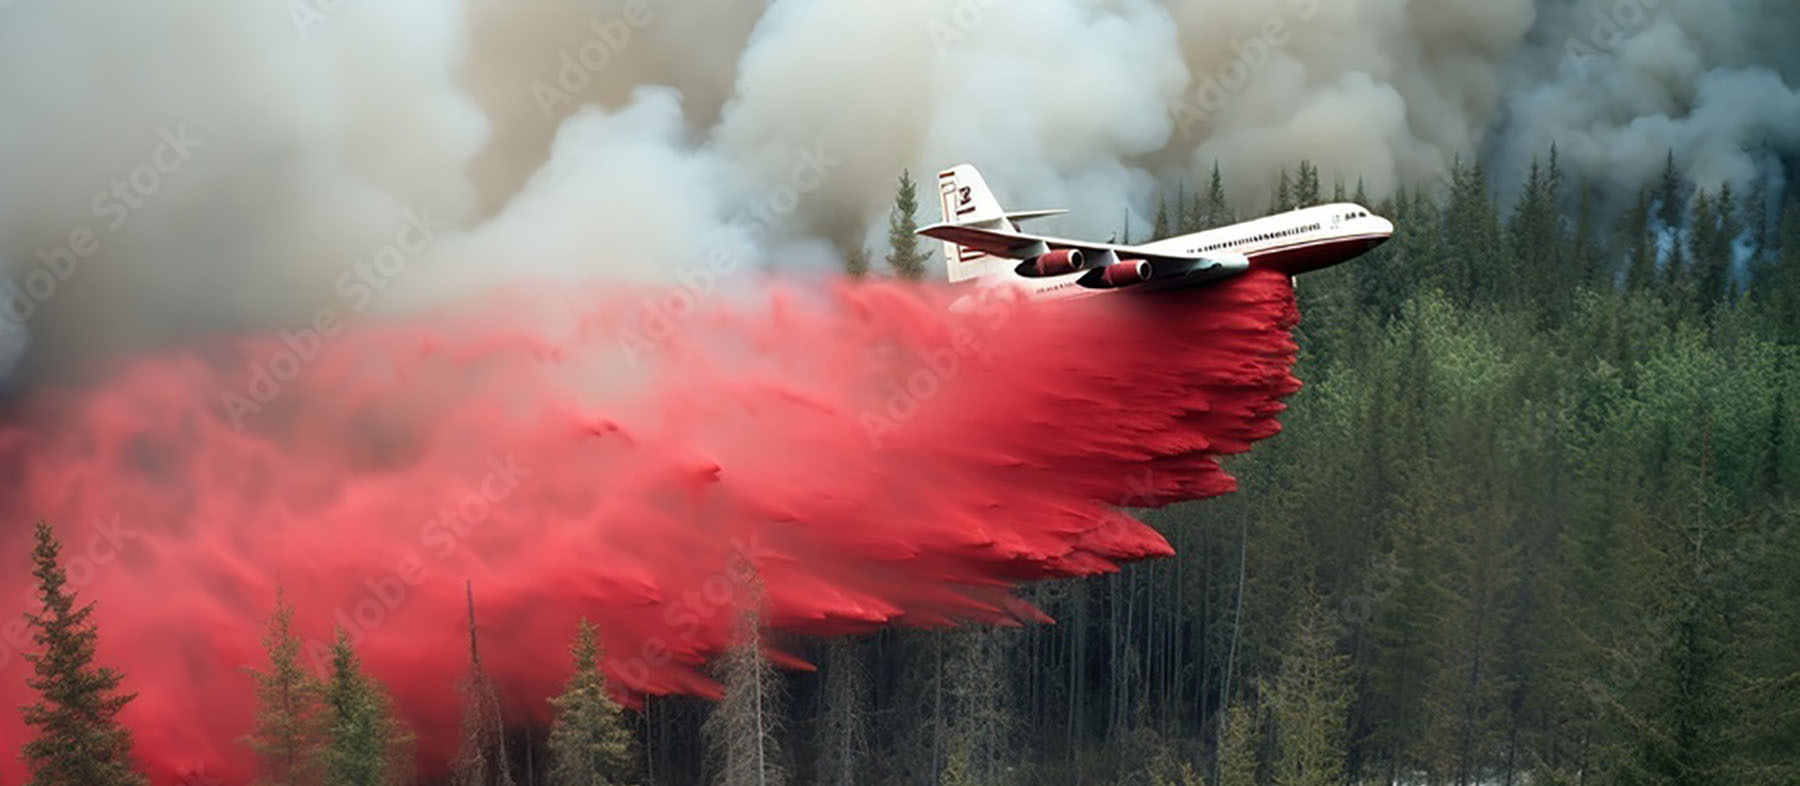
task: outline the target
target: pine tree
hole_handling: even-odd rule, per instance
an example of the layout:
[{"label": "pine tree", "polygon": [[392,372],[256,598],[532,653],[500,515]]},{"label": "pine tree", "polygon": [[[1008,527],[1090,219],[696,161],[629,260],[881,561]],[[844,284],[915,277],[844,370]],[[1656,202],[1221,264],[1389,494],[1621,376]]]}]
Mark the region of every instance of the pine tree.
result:
[{"label": "pine tree", "polygon": [[1685,196],[1686,189],[1685,182],[1677,168],[1674,152],[1670,149],[1657,193],[1658,216],[1664,228],[1676,234],[1678,241],[1687,203]]},{"label": "pine tree", "polygon": [[827,651],[823,693],[824,711],[817,731],[819,758],[817,782],[826,786],[855,786],[858,774],[863,770],[868,744],[866,737],[868,690],[868,676],[854,640],[843,638],[831,641]]},{"label": "pine tree", "polygon": [[1779,224],[1779,248],[1765,269],[1764,281],[1773,335],[1790,344],[1800,339],[1800,312],[1800,203],[1789,202],[1783,210]]},{"label": "pine tree", "polygon": [[1739,219],[1735,195],[1730,182],[1721,183],[1718,198],[1714,205],[1716,225],[1711,234],[1712,243],[1709,249],[1710,263],[1707,269],[1707,282],[1703,284],[1702,295],[1710,305],[1732,298],[1736,291],[1731,272],[1736,260],[1736,243],[1745,230]]},{"label": "pine tree", "polygon": [[1318,168],[1308,160],[1302,160],[1299,165],[1297,177],[1288,204],[1288,209],[1317,205],[1321,200],[1321,186]]},{"label": "pine tree", "polygon": [[1720,230],[1714,199],[1707,189],[1701,188],[1692,201],[1691,227],[1688,238],[1688,257],[1692,264],[1696,301],[1702,312],[1708,312],[1714,303],[1723,284],[1723,273],[1730,260],[1721,260],[1715,257],[1718,245],[1717,236]]},{"label": "pine tree", "polygon": [[1198,188],[1190,195],[1186,195],[1184,188],[1178,188],[1177,207],[1181,218],[1177,223],[1178,232],[1185,235],[1198,232],[1206,228],[1203,219],[1203,204]]},{"label": "pine tree", "polygon": [[762,592],[754,579],[740,596],[748,599],[734,627],[734,643],[717,665],[725,693],[701,727],[715,771],[712,781],[717,786],[785,786],[788,780],[777,736],[780,730],[781,698],[779,677],[763,651],[761,620]]},{"label": "pine tree", "polygon": [[849,248],[844,254],[844,262],[845,272],[853,278],[862,278],[867,276],[870,270],[870,256],[868,250],[860,242]]},{"label": "pine tree", "polygon": [[1577,188],[1575,226],[1570,241],[1570,250],[1567,257],[1574,269],[1571,279],[1581,286],[1594,287],[1611,287],[1615,282],[1605,262],[1605,251],[1601,246],[1594,214],[1594,190],[1583,182]]},{"label": "pine tree", "polygon": [[574,672],[559,695],[551,700],[555,713],[549,744],[551,759],[550,782],[555,786],[622,786],[633,782],[632,769],[635,756],[632,737],[624,722],[622,711],[609,694],[599,668],[602,656],[595,628],[583,619],[571,648]]},{"label": "pine tree", "polygon": [[339,628],[331,653],[331,664],[325,692],[325,745],[321,756],[326,785],[331,786],[386,786],[397,782],[406,767],[406,752],[412,738],[391,715],[390,702],[378,684],[363,673],[345,631]]},{"label": "pine tree", "polygon": [[284,590],[278,589],[275,608],[262,643],[269,655],[268,671],[246,670],[255,683],[258,706],[254,731],[242,741],[257,752],[263,763],[263,777],[256,782],[265,786],[299,786],[316,783],[319,775],[317,764],[322,744],[321,726],[321,703],[323,686],[302,667],[300,659],[303,644],[293,630],[293,607],[286,602]]},{"label": "pine tree", "polygon": [[1293,189],[1293,180],[1285,167],[1280,171],[1275,192],[1272,196],[1272,202],[1267,212],[1271,214],[1285,212],[1292,209],[1294,204]]},{"label": "pine tree", "polygon": [[1257,719],[1239,700],[1230,707],[1223,720],[1222,735],[1218,749],[1217,780],[1218,786],[1258,786],[1257,773],[1258,769],[1257,752],[1258,748]]},{"label": "pine tree", "polygon": [[886,263],[900,277],[910,280],[923,279],[928,255],[921,250],[919,240],[916,234],[918,206],[915,183],[908,172],[903,171],[890,217],[889,241],[891,250]]},{"label": "pine tree", "polygon": [[1219,162],[1215,161],[1213,166],[1203,212],[1203,229],[1212,228],[1229,224],[1235,221],[1224,190]]},{"label": "pine tree", "polygon": [[1157,210],[1155,215],[1152,232],[1152,240],[1158,240],[1165,239],[1171,236],[1171,229],[1169,213],[1166,195],[1159,197]]},{"label": "pine tree", "polygon": [[504,729],[497,692],[481,665],[479,653],[471,582],[465,585],[469,642],[469,670],[460,687],[463,694],[464,705],[458,754],[452,764],[452,783],[456,786],[512,786],[513,782],[505,746]]},{"label": "pine tree", "polygon": [[1279,750],[1275,782],[1280,786],[1335,786],[1344,780],[1346,711],[1348,703],[1347,664],[1337,652],[1333,633],[1320,598],[1311,590],[1300,614],[1300,624],[1275,687],[1275,713]]},{"label": "pine tree", "polygon": [[1640,188],[1635,204],[1621,223],[1618,246],[1626,252],[1625,284],[1628,290],[1636,292],[1648,289],[1656,282],[1656,249],[1650,226],[1651,202],[1648,190]]},{"label": "pine tree", "polygon": [[130,731],[117,721],[117,715],[135,696],[118,691],[123,676],[115,670],[94,665],[98,631],[91,619],[93,603],[79,606],[59,560],[61,547],[48,523],[37,523],[32,559],[41,611],[24,616],[40,652],[24,655],[34,670],[25,683],[41,697],[23,709],[24,723],[39,730],[39,736],[25,743],[21,752],[32,777],[26,786],[147,786],[149,780],[133,768]]},{"label": "pine tree", "polygon": [[1771,223],[1768,205],[1769,190],[1766,179],[1758,176],[1742,208],[1742,217],[1740,222],[1746,230],[1751,256],[1751,268],[1755,268],[1764,261],[1770,245]]},{"label": "pine tree", "polygon": [[948,632],[941,637],[950,648],[945,663],[946,680],[951,709],[949,726],[950,737],[964,746],[971,775],[980,783],[996,782],[1007,763],[1003,758],[1013,750],[1008,675],[1007,631],[990,627],[974,627]]}]

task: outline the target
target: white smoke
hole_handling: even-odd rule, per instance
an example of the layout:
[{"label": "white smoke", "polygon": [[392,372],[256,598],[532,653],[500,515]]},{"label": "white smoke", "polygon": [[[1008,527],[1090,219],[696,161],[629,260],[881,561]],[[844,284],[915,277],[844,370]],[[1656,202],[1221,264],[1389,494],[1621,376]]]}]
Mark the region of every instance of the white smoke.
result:
[{"label": "white smoke", "polygon": [[737,269],[831,266],[829,247],[858,243],[883,252],[886,206],[902,168],[918,177],[924,220],[934,220],[936,169],[962,161],[978,164],[1009,205],[1076,209],[1066,231],[1107,234],[1171,182],[1200,182],[1216,160],[1241,205],[1265,198],[1274,169],[1311,158],[1328,184],[1362,178],[1372,195],[1441,178],[1456,157],[1484,156],[1508,173],[1556,142],[1566,167],[1593,181],[1628,189],[1657,172],[1670,149],[1697,183],[1748,183],[1800,144],[1800,60],[1789,47],[1800,13],[1783,0],[1438,0],[1282,0],[1263,4],[1228,0],[576,0],[538,5],[482,0],[234,1],[14,0],[0,12],[0,196],[0,368],[22,362],[16,381],[82,368],[94,358],[212,332],[302,325],[325,307],[347,314],[402,312],[523,278],[671,282],[724,256]]}]

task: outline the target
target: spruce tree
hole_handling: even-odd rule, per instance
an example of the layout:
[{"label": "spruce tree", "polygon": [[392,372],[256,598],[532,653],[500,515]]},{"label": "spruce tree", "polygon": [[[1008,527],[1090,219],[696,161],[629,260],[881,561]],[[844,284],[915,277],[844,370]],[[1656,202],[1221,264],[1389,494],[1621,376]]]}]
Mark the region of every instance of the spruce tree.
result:
[{"label": "spruce tree", "polygon": [[622,710],[607,691],[605,680],[599,669],[602,653],[594,626],[584,619],[579,624],[576,636],[570,648],[574,671],[559,695],[550,701],[555,711],[549,742],[551,760],[550,781],[553,786],[623,786],[634,782],[632,769],[635,761],[632,736],[624,721]]},{"label": "spruce tree", "polygon": [[331,664],[325,692],[325,743],[321,758],[327,786],[387,786],[396,782],[405,769],[405,752],[412,739],[391,715],[390,703],[384,692],[374,680],[363,673],[345,631],[339,628],[331,653]]},{"label": "spruce tree", "polygon": [[1215,161],[1212,170],[1203,213],[1203,229],[1226,225],[1234,222],[1235,218],[1228,203],[1222,181],[1222,176],[1219,164]]},{"label": "spruce tree", "polygon": [[1677,168],[1674,152],[1669,150],[1657,193],[1658,209],[1658,217],[1665,228],[1675,234],[1678,241],[1687,203],[1685,196],[1685,182]]},{"label": "spruce tree", "polygon": [[1636,292],[1651,288],[1656,280],[1656,245],[1650,229],[1651,211],[1651,199],[1647,189],[1640,189],[1634,207],[1628,211],[1621,224],[1618,245],[1626,254],[1625,284],[1628,290]]},{"label": "spruce tree", "polygon": [[118,690],[123,676],[114,669],[94,665],[97,629],[91,618],[94,604],[78,605],[59,560],[61,547],[48,523],[37,523],[32,560],[41,612],[26,615],[33,643],[41,651],[24,655],[34,670],[25,682],[41,698],[23,708],[24,723],[38,730],[38,736],[24,744],[21,754],[32,776],[26,786],[147,786],[149,780],[133,768],[130,731],[117,721],[117,715],[135,696]]},{"label": "spruce tree", "polygon": [[1294,204],[1293,190],[1293,180],[1285,167],[1280,171],[1276,189],[1272,197],[1270,208],[1267,212],[1271,214],[1285,212],[1292,209]]},{"label": "spruce tree", "polygon": [[862,278],[867,276],[870,270],[870,256],[868,250],[859,242],[847,249],[844,255],[844,262],[845,272],[853,278]]},{"label": "spruce tree", "polygon": [[1173,222],[1177,234],[1190,234],[1202,230],[1200,211],[1201,205],[1197,190],[1191,198],[1186,193],[1185,187],[1178,186],[1175,204],[1176,218]]},{"label": "spruce tree", "polygon": [[1171,236],[1171,226],[1168,205],[1166,195],[1159,196],[1158,205],[1153,224],[1151,240],[1161,240]]},{"label": "spruce tree", "polygon": [[1288,204],[1287,209],[1306,207],[1318,204],[1321,200],[1321,188],[1319,171],[1316,165],[1307,160],[1302,160],[1299,165],[1297,174]]},{"label": "spruce tree", "polygon": [[262,761],[262,776],[256,783],[266,786],[300,786],[317,782],[320,748],[322,744],[321,723],[322,685],[303,668],[300,659],[303,644],[293,630],[293,607],[286,602],[284,590],[278,589],[275,608],[270,618],[263,643],[269,659],[268,671],[246,670],[256,685],[257,707],[254,731],[242,741],[257,753]]},{"label": "spruce tree", "polygon": [[903,171],[890,217],[889,241],[891,250],[886,262],[898,276],[910,280],[918,280],[924,277],[927,254],[921,250],[919,240],[916,234],[918,204],[915,183],[908,172]]},{"label": "spruce tree", "polygon": [[1275,714],[1280,754],[1277,761],[1275,782],[1280,786],[1335,786],[1343,781],[1346,751],[1344,737],[1348,699],[1346,663],[1336,652],[1335,638],[1321,600],[1309,589],[1305,605],[1300,612],[1300,624],[1276,685]]},{"label": "spruce tree", "polygon": [[1258,786],[1257,774],[1258,770],[1257,752],[1258,748],[1257,719],[1244,705],[1241,699],[1232,704],[1222,720],[1221,737],[1219,743],[1216,782],[1221,786]]}]

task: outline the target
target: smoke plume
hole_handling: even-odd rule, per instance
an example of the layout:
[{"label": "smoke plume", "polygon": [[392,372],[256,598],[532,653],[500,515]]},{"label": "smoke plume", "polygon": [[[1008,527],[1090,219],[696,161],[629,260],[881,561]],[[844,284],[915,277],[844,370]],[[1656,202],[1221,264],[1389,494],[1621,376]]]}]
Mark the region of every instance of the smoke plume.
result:
[{"label": "smoke plume", "polygon": [[[1800,57],[1790,47],[1800,12],[1778,0],[1527,0],[1200,2],[1137,0],[1007,0],[700,2],[590,0],[525,7],[493,0],[246,4],[212,0],[164,0],[123,9],[93,0],[14,0],[0,14],[0,103],[20,121],[0,127],[0,271],[5,275],[0,354],[15,388],[82,370],[89,360],[216,331],[303,325],[324,308],[398,314],[532,275],[668,283],[717,254],[736,254],[734,268],[833,266],[837,248],[884,244],[879,234],[897,171],[925,176],[955,161],[978,163],[1010,203],[1077,209],[1068,231],[1113,232],[1123,206],[1149,207],[1160,184],[1198,177],[1220,160],[1234,198],[1259,205],[1274,168],[1310,157],[1328,182],[1362,180],[1377,198],[1401,185],[1437,183],[1457,157],[1484,157],[1509,174],[1556,142],[1569,169],[1590,182],[1626,190],[1654,174],[1672,148],[1683,171],[1702,185],[1785,179],[1777,157],[1800,145]],[[371,261],[421,214],[440,228],[376,297],[347,304],[340,278]]]}]

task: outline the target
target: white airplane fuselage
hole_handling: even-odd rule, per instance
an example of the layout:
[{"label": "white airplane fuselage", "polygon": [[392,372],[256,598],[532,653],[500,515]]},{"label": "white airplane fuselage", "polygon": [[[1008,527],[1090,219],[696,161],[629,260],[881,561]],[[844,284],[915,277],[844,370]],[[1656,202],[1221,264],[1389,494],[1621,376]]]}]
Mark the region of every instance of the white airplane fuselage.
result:
[{"label": "white airplane fuselage", "polygon": [[[1236,254],[1246,258],[1249,270],[1275,270],[1291,277],[1340,264],[1360,256],[1389,240],[1394,230],[1393,223],[1354,203],[1334,203],[1306,208],[1203,231],[1142,244],[1141,249],[1176,256],[1206,254]],[[1038,298],[1062,299],[1095,295],[1117,290],[1097,289],[1081,285],[1080,281],[1089,271],[1078,271],[1062,275],[1040,277],[1019,275],[986,277],[980,280],[991,285],[1009,285]],[[1159,290],[1180,287],[1150,287]]]},{"label": "white airplane fuselage", "polygon": [[1292,277],[1354,259],[1390,239],[1394,224],[1355,203],[1335,203],[1303,208],[1201,232],[1135,245],[1069,239],[1023,231],[1018,223],[1061,213],[1058,209],[1007,213],[973,166],[960,165],[939,174],[939,197],[944,221],[918,230],[919,234],[943,240],[947,276],[951,282],[977,281],[985,288],[1002,287],[1037,298],[1064,299],[1110,292],[1147,292],[1204,286],[1254,270],[1268,270]]}]

